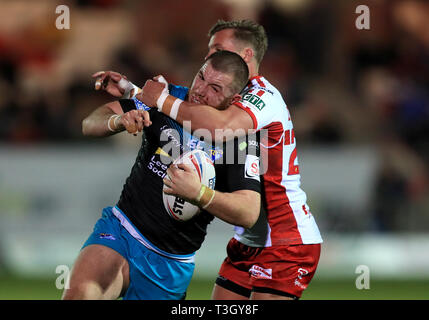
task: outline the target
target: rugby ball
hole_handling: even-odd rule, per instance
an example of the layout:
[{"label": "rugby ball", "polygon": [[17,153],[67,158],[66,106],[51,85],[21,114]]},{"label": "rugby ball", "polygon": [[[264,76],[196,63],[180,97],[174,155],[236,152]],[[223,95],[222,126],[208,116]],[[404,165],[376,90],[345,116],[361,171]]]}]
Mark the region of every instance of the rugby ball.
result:
[{"label": "rugby ball", "polygon": [[[213,162],[206,152],[199,150],[193,150],[184,153],[181,157],[177,158],[172,165],[182,163],[190,165],[197,172],[201,183],[214,190],[216,175]],[[174,219],[180,221],[188,221],[201,211],[199,207],[188,202],[179,197],[168,195],[163,192],[163,200],[165,208],[169,215]],[[170,178],[166,176],[168,180]]]}]

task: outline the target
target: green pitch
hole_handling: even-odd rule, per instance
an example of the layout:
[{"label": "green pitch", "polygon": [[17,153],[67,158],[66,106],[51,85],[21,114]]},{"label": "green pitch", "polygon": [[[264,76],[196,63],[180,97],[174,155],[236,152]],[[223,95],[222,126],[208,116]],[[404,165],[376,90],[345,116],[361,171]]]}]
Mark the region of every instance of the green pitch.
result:
[{"label": "green pitch", "polygon": [[[414,300],[429,299],[429,279],[423,280],[409,280],[405,281],[393,280],[371,280],[369,290],[358,290],[355,286],[354,279],[344,280],[313,279],[309,287],[305,292],[302,299],[323,300],[341,300],[347,299],[358,300],[356,299],[374,300],[405,300],[410,299]],[[29,279],[12,276],[0,276],[0,300],[53,300],[60,299],[62,292],[55,287],[55,279]],[[210,298],[213,282],[210,280],[202,280],[194,277],[188,290],[187,299],[192,300],[206,300]]]},{"label": "green pitch", "polygon": [[[374,280],[370,282],[370,289],[357,290],[355,286],[355,279],[343,280],[327,280],[313,279],[308,288],[303,294],[302,299],[313,300],[405,300],[429,300],[429,279],[423,280],[404,281],[394,280]],[[187,299],[210,299],[211,291],[213,285],[211,281],[202,281],[197,279],[193,279],[188,290]]]}]

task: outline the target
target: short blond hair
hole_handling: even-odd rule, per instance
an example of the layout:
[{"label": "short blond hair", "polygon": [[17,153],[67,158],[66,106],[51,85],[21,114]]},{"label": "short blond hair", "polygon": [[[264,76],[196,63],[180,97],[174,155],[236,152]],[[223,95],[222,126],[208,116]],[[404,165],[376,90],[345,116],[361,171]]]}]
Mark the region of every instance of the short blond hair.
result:
[{"label": "short blond hair", "polygon": [[234,36],[237,40],[245,42],[251,45],[255,52],[255,58],[258,64],[260,64],[264,56],[268,46],[268,41],[267,36],[265,30],[263,26],[251,20],[244,20],[230,21],[218,20],[215,25],[213,25],[208,34],[209,37],[211,37],[218,32],[225,29],[234,29]]}]

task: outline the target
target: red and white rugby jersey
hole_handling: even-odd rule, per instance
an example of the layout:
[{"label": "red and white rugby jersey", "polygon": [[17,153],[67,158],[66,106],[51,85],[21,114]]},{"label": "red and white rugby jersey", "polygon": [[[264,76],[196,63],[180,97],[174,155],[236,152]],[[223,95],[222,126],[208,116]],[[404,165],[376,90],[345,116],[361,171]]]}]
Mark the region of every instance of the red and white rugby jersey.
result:
[{"label": "red and white rugby jersey", "polygon": [[[262,76],[250,78],[248,85],[242,93],[242,99],[235,104],[245,110],[253,118],[254,129],[258,130],[265,129],[268,133],[266,138],[262,133],[261,144],[261,158],[266,168],[261,180],[264,191],[268,228],[264,246],[299,244],[314,244],[323,242],[316,222],[306,202],[307,198],[305,193],[300,187],[300,176],[295,136],[289,111],[279,91]],[[242,228],[236,228],[236,238],[246,244],[253,245],[250,243],[246,243],[246,239],[252,239],[252,229],[242,230]]]}]

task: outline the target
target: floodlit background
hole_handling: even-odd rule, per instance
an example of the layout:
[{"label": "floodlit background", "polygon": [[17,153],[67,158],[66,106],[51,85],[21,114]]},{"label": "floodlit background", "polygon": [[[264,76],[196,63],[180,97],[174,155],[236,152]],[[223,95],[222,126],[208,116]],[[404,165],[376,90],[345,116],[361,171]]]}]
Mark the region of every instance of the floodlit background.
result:
[{"label": "floodlit background", "polygon": [[[171,83],[189,85],[207,52],[207,30],[219,19],[254,19],[264,25],[269,37],[269,48],[259,71],[283,93],[294,121],[303,189],[307,192],[310,205],[324,239],[318,272],[302,299],[429,299],[429,187],[428,182],[429,140],[429,6],[427,2],[415,0],[393,1],[240,0],[204,1],[151,0],[139,1],[124,0],[60,1],[0,0],[0,299],[58,299],[61,295],[61,270],[71,268],[81,246],[90,233],[104,206],[115,204],[135,158],[141,138],[123,133],[108,139],[89,139],[81,135],[81,120],[98,106],[111,100],[107,94],[94,91],[90,74],[100,70],[120,71],[139,86],[147,79],[162,73]],[[207,240],[197,255],[195,275],[188,292],[188,299],[208,299],[219,266],[225,256],[225,246],[232,234],[232,227],[218,220],[209,226]],[[70,30],[56,29],[56,6],[66,4],[70,10]],[[370,8],[370,30],[357,30],[355,23],[357,18],[356,7],[363,4]],[[357,290],[355,282],[360,266],[367,266],[370,272],[370,289]]]}]

